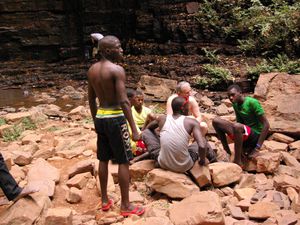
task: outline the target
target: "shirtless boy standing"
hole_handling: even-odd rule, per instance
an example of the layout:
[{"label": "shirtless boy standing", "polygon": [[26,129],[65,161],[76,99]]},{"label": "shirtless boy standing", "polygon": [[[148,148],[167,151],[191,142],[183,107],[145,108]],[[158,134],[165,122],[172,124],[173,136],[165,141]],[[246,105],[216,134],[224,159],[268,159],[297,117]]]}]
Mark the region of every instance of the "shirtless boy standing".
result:
[{"label": "shirtless boy standing", "polygon": [[[99,175],[101,191],[102,205],[102,210],[107,212],[113,204],[113,200],[108,198],[107,190],[108,172],[108,161],[113,158],[119,165],[118,176],[121,192],[121,216],[127,216],[131,214],[141,215],[145,212],[144,208],[130,204],[129,197],[129,161],[133,158],[130,143],[130,138],[126,122],[126,118],[132,130],[132,139],[136,141],[140,138],[135,126],[130,107],[130,103],[126,94],[125,82],[126,78],[124,70],[121,66],[114,64],[123,58],[123,52],[119,39],[114,36],[106,36],[99,41],[99,49],[102,57],[100,61],[92,65],[88,72],[88,96],[91,113],[94,121],[96,131],[98,136],[97,143],[97,156],[100,161],[99,166]],[[97,109],[96,97],[100,103],[100,108]]]}]

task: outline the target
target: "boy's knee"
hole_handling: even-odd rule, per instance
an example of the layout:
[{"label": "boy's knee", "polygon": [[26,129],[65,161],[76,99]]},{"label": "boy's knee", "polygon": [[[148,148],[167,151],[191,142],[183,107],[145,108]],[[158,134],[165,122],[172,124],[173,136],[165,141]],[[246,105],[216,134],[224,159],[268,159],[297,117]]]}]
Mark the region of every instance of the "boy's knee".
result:
[{"label": "boy's knee", "polygon": [[212,121],[212,122],[213,127],[219,127],[222,123],[223,119],[222,119],[219,117],[215,117]]},{"label": "boy's knee", "polygon": [[236,123],[233,125],[234,133],[243,133],[244,131],[244,125],[239,123]]}]

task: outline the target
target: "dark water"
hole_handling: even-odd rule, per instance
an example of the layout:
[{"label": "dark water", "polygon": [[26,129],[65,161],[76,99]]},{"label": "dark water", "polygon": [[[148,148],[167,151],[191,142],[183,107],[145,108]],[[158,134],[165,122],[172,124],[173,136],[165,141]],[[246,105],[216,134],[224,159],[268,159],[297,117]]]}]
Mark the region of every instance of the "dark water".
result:
[{"label": "dark water", "polygon": [[53,93],[53,90],[49,89],[45,89],[29,90],[31,91],[20,89],[0,89],[0,109],[2,109],[8,107],[12,107],[17,109],[21,107],[29,108],[40,104],[54,104],[62,108],[60,109],[64,111],[69,111],[74,108],[80,105],[84,105],[87,104],[86,99],[87,101],[86,97],[80,100],[64,99],[60,97],[55,97],[56,101],[49,103],[45,101],[37,101],[37,99],[43,92],[48,93]]}]

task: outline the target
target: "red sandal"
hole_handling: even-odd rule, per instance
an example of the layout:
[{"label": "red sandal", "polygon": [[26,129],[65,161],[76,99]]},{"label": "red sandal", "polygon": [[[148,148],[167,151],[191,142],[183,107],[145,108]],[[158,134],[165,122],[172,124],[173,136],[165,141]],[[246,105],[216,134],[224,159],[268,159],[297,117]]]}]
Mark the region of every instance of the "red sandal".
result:
[{"label": "red sandal", "polygon": [[139,216],[143,214],[145,212],[145,208],[137,206],[132,210],[130,211],[121,211],[121,216],[126,217],[131,215],[135,215]]},{"label": "red sandal", "polygon": [[114,203],[112,199],[109,199],[109,200],[106,204],[102,205],[101,209],[103,210],[101,211],[107,211],[111,208]]}]

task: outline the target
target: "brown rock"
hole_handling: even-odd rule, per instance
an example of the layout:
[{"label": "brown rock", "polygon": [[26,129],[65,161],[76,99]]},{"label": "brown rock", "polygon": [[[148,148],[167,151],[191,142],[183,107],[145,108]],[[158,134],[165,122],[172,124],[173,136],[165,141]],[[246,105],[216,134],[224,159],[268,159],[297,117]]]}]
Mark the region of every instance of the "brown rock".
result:
[{"label": "brown rock", "polygon": [[17,151],[13,151],[14,157],[14,163],[18,165],[23,166],[30,164],[32,160],[32,156],[31,153],[27,152]]},{"label": "brown rock", "polygon": [[278,170],[276,173],[276,174],[281,175],[287,175],[291,176],[295,178],[299,178],[300,176],[300,170],[299,170],[294,167],[292,167],[284,165],[279,165]]},{"label": "brown rock", "polygon": [[246,219],[246,217],[239,207],[231,206],[233,205],[228,205],[228,207],[233,218],[240,220]]},{"label": "brown rock", "polygon": [[239,180],[242,174],[242,170],[237,164],[233,163],[218,162],[216,163],[209,164],[209,168],[214,186],[218,187],[227,185],[231,183],[235,182]]},{"label": "brown rock", "polygon": [[130,166],[129,171],[130,169],[130,176],[132,180],[132,181],[136,181],[143,180],[148,173],[155,168],[154,161],[155,160],[145,160],[137,162]]},{"label": "brown rock", "polygon": [[295,150],[300,149],[300,140],[299,140],[297,141],[296,141],[292,143],[289,144],[289,148],[292,150]]},{"label": "brown rock", "polygon": [[224,224],[224,214],[223,216],[220,200],[216,193],[209,191],[205,191],[196,193],[191,196],[184,199],[182,201],[175,204],[169,209],[169,217],[171,221],[172,221],[174,225],[197,225],[212,224],[216,225],[220,224]]},{"label": "brown rock", "polygon": [[191,195],[196,192],[199,192],[199,188],[185,175],[180,173],[175,173],[173,172],[160,169],[153,169],[153,170],[149,172],[147,176],[146,181],[147,186],[148,186],[158,192],[163,193],[173,198],[185,198]]},{"label": "brown rock", "polygon": [[294,139],[286,135],[279,133],[275,133],[271,135],[270,138],[267,139],[272,140],[284,143],[289,144],[295,141],[294,140]]},{"label": "brown rock", "polygon": [[72,224],[72,210],[69,208],[63,208],[59,207],[61,208],[52,208],[48,210],[45,221],[45,225],[68,225]]},{"label": "brown rock", "polygon": [[30,197],[22,198],[6,210],[3,210],[0,215],[1,220],[0,221],[0,225],[15,224],[33,224],[37,221],[39,221],[41,225],[46,223],[43,223],[43,217],[45,213],[51,205],[51,203],[50,199],[46,196],[42,194],[38,193],[35,193],[30,195]]},{"label": "brown rock", "polygon": [[300,164],[295,157],[294,157],[287,152],[282,152],[283,159],[286,165],[288,166],[295,167],[296,169],[300,171]]},{"label": "brown rock", "polygon": [[256,192],[257,191],[253,188],[242,188],[238,189],[235,189],[234,192],[234,196],[235,196],[240,200],[238,201],[246,199],[251,199],[251,198]]},{"label": "brown rock", "polygon": [[92,176],[90,172],[88,172],[84,173],[78,174],[73,177],[66,182],[66,185],[69,187],[75,187],[81,189],[86,185],[88,181]]},{"label": "brown rock", "polygon": [[82,199],[82,190],[80,190],[74,187],[71,187],[67,193],[67,194],[66,198],[67,202],[72,203],[77,203],[81,201]]},{"label": "brown rock", "polygon": [[263,148],[267,150],[272,152],[287,151],[288,145],[289,144],[284,143],[271,140],[271,141],[266,140],[263,144]]},{"label": "brown rock", "polygon": [[257,157],[256,156],[257,164],[257,172],[273,173],[277,170],[281,160],[282,155],[280,154],[282,153],[274,153],[266,151],[261,151]]},{"label": "brown rock", "polygon": [[286,190],[288,187],[292,187],[296,189],[298,192],[300,189],[300,184],[298,179],[297,181],[297,179],[287,175],[279,175],[274,177],[274,185],[277,191],[282,191],[286,192]]},{"label": "brown rock", "polygon": [[269,202],[258,202],[258,203],[251,205],[250,204],[249,211],[249,217],[255,219],[266,219],[275,215],[275,212],[279,210],[280,208],[275,203]]},{"label": "brown rock", "polygon": [[79,161],[68,170],[68,177],[71,178],[76,175],[82,173],[89,172],[93,174],[94,170],[95,162],[94,160],[89,159],[87,160]]},{"label": "brown rock", "polygon": [[273,72],[275,73],[261,74],[256,86],[254,96],[262,100],[266,100],[262,104],[265,111],[270,124],[270,132],[283,132],[288,133],[294,136],[300,136],[300,103],[299,105],[300,97],[300,76],[290,76],[289,74],[283,73]]},{"label": "brown rock", "polygon": [[199,163],[195,163],[193,167],[190,171],[191,175],[192,175],[197,183],[200,187],[203,187],[207,185],[211,184],[211,176],[209,170],[210,169],[206,166],[200,166]]}]

